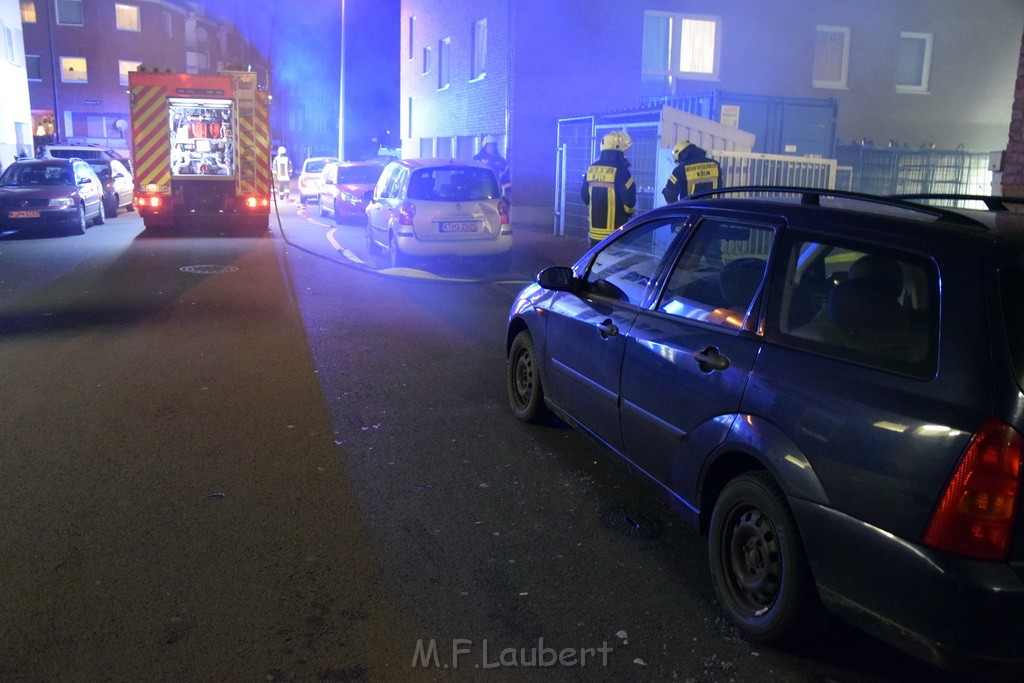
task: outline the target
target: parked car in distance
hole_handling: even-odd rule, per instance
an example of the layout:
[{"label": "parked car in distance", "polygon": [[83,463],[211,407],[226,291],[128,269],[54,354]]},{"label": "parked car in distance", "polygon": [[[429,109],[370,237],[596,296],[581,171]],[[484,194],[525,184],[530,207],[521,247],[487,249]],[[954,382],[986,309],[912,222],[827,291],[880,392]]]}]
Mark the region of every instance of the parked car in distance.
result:
[{"label": "parked car in distance", "polygon": [[367,210],[367,247],[371,254],[379,253],[382,247],[387,248],[392,266],[403,266],[409,257],[442,256],[490,256],[498,269],[506,269],[511,253],[513,234],[508,207],[502,198],[495,174],[490,168],[477,162],[442,159],[404,159],[392,162],[386,166],[377,183]]},{"label": "parked car in distance", "polygon": [[365,223],[368,198],[379,179],[384,167],[376,163],[364,162],[330,162],[324,168],[319,189],[318,199],[321,216],[333,215],[336,222],[353,221]]},{"label": "parked car in distance", "polygon": [[513,414],[525,421],[537,421],[549,410],[594,438],[645,480],[691,525],[707,536],[711,576],[724,612],[747,638],[781,644],[812,635],[833,613],[916,656],[952,670],[1021,674],[1024,666],[1024,507],[1021,503],[1024,440],[1024,215],[1007,211],[954,210],[853,193],[778,187],[720,189],[640,215],[591,250],[572,267],[548,267],[513,302],[507,324],[507,390]]},{"label": "parked car in distance", "polygon": [[131,173],[122,162],[116,159],[99,158],[86,160],[96,173],[103,187],[103,194],[106,217],[116,217],[120,208],[124,207],[127,211],[134,211],[134,181]]},{"label": "parked car in distance", "polygon": [[305,203],[317,197],[324,167],[329,163],[338,161],[337,157],[309,157],[304,161],[298,178],[297,185],[299,195],[300,203]]},{"label": "parked car in distance", "polygon": [[90,220],[99,225],[105,222],[102,184],[89,164],[80,159],[45,159],[41,160],[20,160],[8,166],[0,177],[0,222],[4,229],[23,231],[61,228],[70,230],[73,234],[84,234]]},{"label": "parked car in distance", "polygon": [[116,159],[126,166],[130,170],[134,169],[128,153],[111,148],[95,145],[49,144],[43,147],[42,158],[58,158],[65,159],[76,158],[88,160],[97,159]]}]

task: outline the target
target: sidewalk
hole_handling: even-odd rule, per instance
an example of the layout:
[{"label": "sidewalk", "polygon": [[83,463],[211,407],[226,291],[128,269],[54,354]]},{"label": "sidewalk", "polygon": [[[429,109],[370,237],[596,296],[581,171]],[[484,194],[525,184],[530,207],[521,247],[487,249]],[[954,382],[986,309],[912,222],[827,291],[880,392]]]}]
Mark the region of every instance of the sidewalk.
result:
[{"label": "sidewalk", "polygon": [[534,262],[533,273],[551,265],[572,266],[590,247],[589,240],[573,237],[554,235],[552,226],[513,224],[514,244],[513,250],[517,262]]}]

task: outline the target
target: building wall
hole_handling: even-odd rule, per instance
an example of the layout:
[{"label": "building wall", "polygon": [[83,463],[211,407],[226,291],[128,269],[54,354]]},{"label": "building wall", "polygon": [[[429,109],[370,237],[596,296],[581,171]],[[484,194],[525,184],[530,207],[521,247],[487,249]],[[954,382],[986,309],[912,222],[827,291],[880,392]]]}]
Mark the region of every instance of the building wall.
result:
[{"label": "building wall", "polygon": [[[473,137],[474,152],[478,150],[480,138],[487,134],[506,136],[509,89],[508,69],[510,52],[508,0],[482,0],[472,3],[452,3],[445,0],[419,0],[415,3],[403,2],[401,14],[401,97],[400,134],[404,157],[421,157],[421,140],[428,139],[437,144],[438,137],[449,141],[440,143],[442,152],[447,144],[454,154],[459,145],[456,136]],[[474,23],[484,18],[487,22],[487,44],[484,77],[471,78]],[[450,39],[449,86],[439,86],[440,41]],[[424,48],[430,49],[431,61],[429,69],[424,73]]]},{"label": "building wall", "polygon": [[[882,147],[888,144],[988,151],[1003,148],[1012,105],[1020,37],[1024,21],[1024,4],[1017,0],[978,0],[967,5],[960,0],[864,0],[858,3],[822,3],[817,0],[789,0],[784,3],[751,3],[746,0],[689,0],[683,9],[677,0],[646,0],[642,4],[592,0],[583,5],[539,0],[508,0],[512,68],[509,143],[513,148],[513,219],[546,222],[553,215],[556,119],[637,107],[643,96],[652,94],[641,78],[645,10],[716,17],[721,25],[719,71],[714,80],[679,79],[659,94],[668,96],[716,90],[774,97],[833,98],[838,101],[837,137],[842,141],[869,140]],[[477,115],[498,119],[492,103],[460,84],[441,94],[413,81],[410,64],[404,64],[402,84],[403,138],[409,140],[428,133],[463,134],[465,122]],[[812,84],[816,28],[819,24],[850,29],[848,78],[845,88],[817,88]],[[901,93],[895,88],[896,53],[901,31],[933,34],[929,85],[926,93]],[[416,2],[418,26],[429,26],[430,37],[453,31],[467,22],[462,13],[436,1]],[[407,97],[413,96],[412,136],[406,128]],[[406,30],[412,2],[403,2],[403,34]],[[497,30],[491,31],[493,50],[500,50]],[[421,42],[411,60],[418,64]]]},{"label": "building wall", "polygon": [[1022,42],[1018,67],[1014,102],[1004,165],[1003,184],[1003,194],[1010,196],[1024,197],[1024,36]]},{"label": "building wall", "polygon": [[[0,0],[0,37],[4,41],[0,48],[0,83],[3,83],[3,96],[0,100],[0,167],[6,167],[22,150],[31,155],[32,139],[30,104],[25,72],[20,10],[18,0]],[[11,36],[13,52],[8,51],[6,40],[7,35]]]},{"label": "building wall", "polygon": [[[58,25],[53,0],[33,0],[36,22],[23,22],[26,55],[39,57],[39,77],[29,81],[30,98],[36,124],[55,111],[53,135],[62,141],[103,144],[126,150],[129,145],[127,128],[117,122],[128,120],[127,85],[121,83],[119,60],[139,62],[147,66],[175,71],[212,71],[229,62],[237,63],[246,60],[246,47],[230,26],[204,14],[201,8],[160,0],[125,0],[121,3],[139,7],[139,31],[119,30],[116,26],[115,0],[85,0],[82,4],[82,25]],[[60,57],[85,58],[87,66],[87,82],[63,82]],[[187,55],[190,51],[204,65],[197,69],[194,56],[191,68]],[[196,29],[191,36],[186,34],[189,20]]]}]

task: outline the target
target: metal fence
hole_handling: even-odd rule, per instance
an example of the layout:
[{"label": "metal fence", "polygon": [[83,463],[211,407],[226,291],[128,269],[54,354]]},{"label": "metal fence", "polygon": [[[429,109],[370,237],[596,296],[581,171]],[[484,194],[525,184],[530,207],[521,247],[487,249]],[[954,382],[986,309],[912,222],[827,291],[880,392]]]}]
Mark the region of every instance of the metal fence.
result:
[{"label": "metal fence", "polygon": [[722,170],[722,186],[764,185],[809,187],[827,189],[836,189],[837,163],[835,159],[828,159],[738,152],[714,151],[710,155],[720,163]]},{"label": "metal fence", "polygon": [[992,191],[992,173],[988,168],[989,154],[956,150],[911,150],[903,148],[876,148],[857,145],[844,145],[837,148],[838,162],[853,168],[853,190],[879,195],[928,193],[941,194],[991,195]]}]

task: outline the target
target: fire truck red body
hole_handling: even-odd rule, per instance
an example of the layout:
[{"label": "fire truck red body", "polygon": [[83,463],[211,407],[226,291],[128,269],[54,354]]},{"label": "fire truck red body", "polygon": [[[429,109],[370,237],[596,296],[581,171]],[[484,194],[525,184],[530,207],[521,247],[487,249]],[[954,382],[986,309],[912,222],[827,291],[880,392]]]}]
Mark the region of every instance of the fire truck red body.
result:
[{"label": "fire truck red body", "polygon": [[223,72],[213,75],[137,71],[129,73],[131,123],[136,205],[147,228],[175,229],[188,226],[223,228],[239,232],[264,232],[268,226],[271,196],[269,110],[267,93],[258,88],[256,72]]}]

